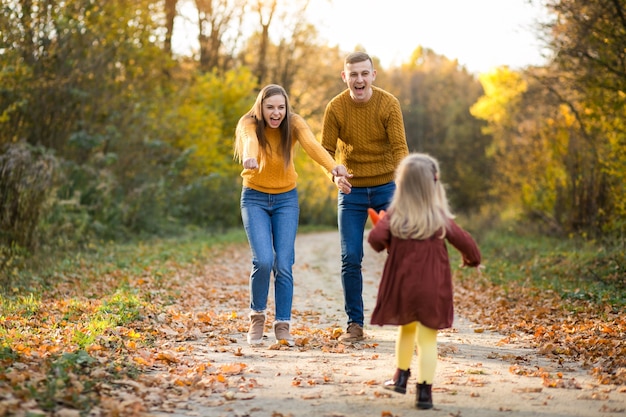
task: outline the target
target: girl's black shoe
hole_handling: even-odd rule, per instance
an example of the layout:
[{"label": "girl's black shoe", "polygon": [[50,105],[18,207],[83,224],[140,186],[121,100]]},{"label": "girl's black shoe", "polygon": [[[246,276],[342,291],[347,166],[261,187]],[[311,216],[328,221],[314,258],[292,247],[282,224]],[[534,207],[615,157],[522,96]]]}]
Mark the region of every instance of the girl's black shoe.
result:
[{"label": "girl's black shoe", "polygon": [[432,384],[428,384],[424,381],[423,383],[417,383],[416,406],[419,409],[429,409],[433,407],[432,396]]},{"label": "girl's black shoe", "polygon": [[393,379],[385,381],[383,384],[384,388],[398,393],[405,394],[406,390],[407,383],[410,376],[410,369],[404,370],[397,368]]}]

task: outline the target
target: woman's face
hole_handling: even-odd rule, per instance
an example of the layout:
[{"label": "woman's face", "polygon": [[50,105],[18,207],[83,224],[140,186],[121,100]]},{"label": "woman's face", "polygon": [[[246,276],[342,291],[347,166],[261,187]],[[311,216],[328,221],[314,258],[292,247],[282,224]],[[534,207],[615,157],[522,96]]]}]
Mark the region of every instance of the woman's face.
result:
[{"label": "woman's face", "polygon": [[265,122],[268,127],[273,128],[278,128],[282,122],[285,117],[287,112],[286,101],[284,96],[280,94],[275,95],[271,96],[264,99],[262,107],[263,117]]}]

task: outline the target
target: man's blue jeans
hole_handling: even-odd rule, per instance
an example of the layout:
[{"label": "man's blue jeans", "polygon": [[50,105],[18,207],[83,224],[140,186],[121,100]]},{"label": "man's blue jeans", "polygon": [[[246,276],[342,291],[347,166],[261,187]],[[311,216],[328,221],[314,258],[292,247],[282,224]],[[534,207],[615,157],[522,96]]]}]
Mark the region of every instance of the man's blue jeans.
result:
[{"label": "man's blue jeans", "polygon": [[352,187],[350,194],[338,193],[338,226],[340,234],[341,248],[341,259],[342,263],[341,274],[345,305],[345,310],[348,317],[348,324],[353,323],[363,326],[364,322],[364,313],[362,292],[363,284],[361,266],[363,255],[364,230],[368,216],[367,209],[372,208],[377,211],[388,208],[396,188],[394,181],[380,186],[370,187]]},{"label": "man's blue jeans", "polygon": [[252,266],[250,278],[250,308],[258,312],[266,310],[267,306],[271,274],[274,273],[274,294],[276,310],[275,321],[290,321],[293,297],[293,276],[292,269],[295,258],[295,240],[298,226],[299,208],[297,188],[282,194],[270,194],[243,187],[240,204],[243,223],[248,239],[252,254]]}]

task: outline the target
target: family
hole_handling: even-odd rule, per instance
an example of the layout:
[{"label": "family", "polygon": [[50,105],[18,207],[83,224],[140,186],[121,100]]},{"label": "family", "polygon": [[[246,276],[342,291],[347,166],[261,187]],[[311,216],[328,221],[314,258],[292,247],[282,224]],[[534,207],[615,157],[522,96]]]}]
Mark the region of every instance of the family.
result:
[{"label": "family", "polygon": [[341,251],[341,276],[348,330],[339,337],[342,343],[355,343],[365,339],[362,272],[363,240],[369,209],[384,213],[368,235],[367,240],[374,250],[388,253],[370,324],[399,326],[396,343],[396,370],[394,376],[382,385],[387,389],[405,395],[413,354],[417,346],[418,355],[416,408],[432,409],[432,386],[437,360],[437,330],[451,327],[453,320],[453,298],[452,277],[446,241],[461,253],[464,266],[480,267],[481,255],[474,239],[456,223],[449,207],[437,160],[428,154],[409,153],[400,103],[394,95],[374,85],[376,71],[371,57],[364,52],[353,52],[345,58],[341,77],[347,88],[330,100],[325,109],[320,142],[315,137],[305,120],[291,110],[288,94],[280,85],[270,84],[261,89],[252,108],[239,119],[235,137],[235,157],[242,165],[241,216],[251,250],[252,262],[250,277],[250,323],[246,341],[253,346],[263,341],[271,276],[274,276],[275,319],[273,326],[275,339],[293,347],[294,341],[290,329],[293,294],[293,268],[299,215],[299,206],[293,152],[297,142],[313,160],[323,167],[338,189],[337,209]]}]

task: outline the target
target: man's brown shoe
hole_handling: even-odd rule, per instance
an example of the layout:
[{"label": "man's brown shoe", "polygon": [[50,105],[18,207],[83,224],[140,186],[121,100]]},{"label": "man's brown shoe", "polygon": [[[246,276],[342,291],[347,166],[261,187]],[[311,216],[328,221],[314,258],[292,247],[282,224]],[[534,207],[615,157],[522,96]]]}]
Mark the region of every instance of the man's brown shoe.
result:
[{"label": "man's brown shoe", "polygon": [[364,340],[364,336],[363,327],[356,323],[352,322],[348,326],[346,333],[343,334],[337,339],[341,342],[351,343],[359,341]]}]

